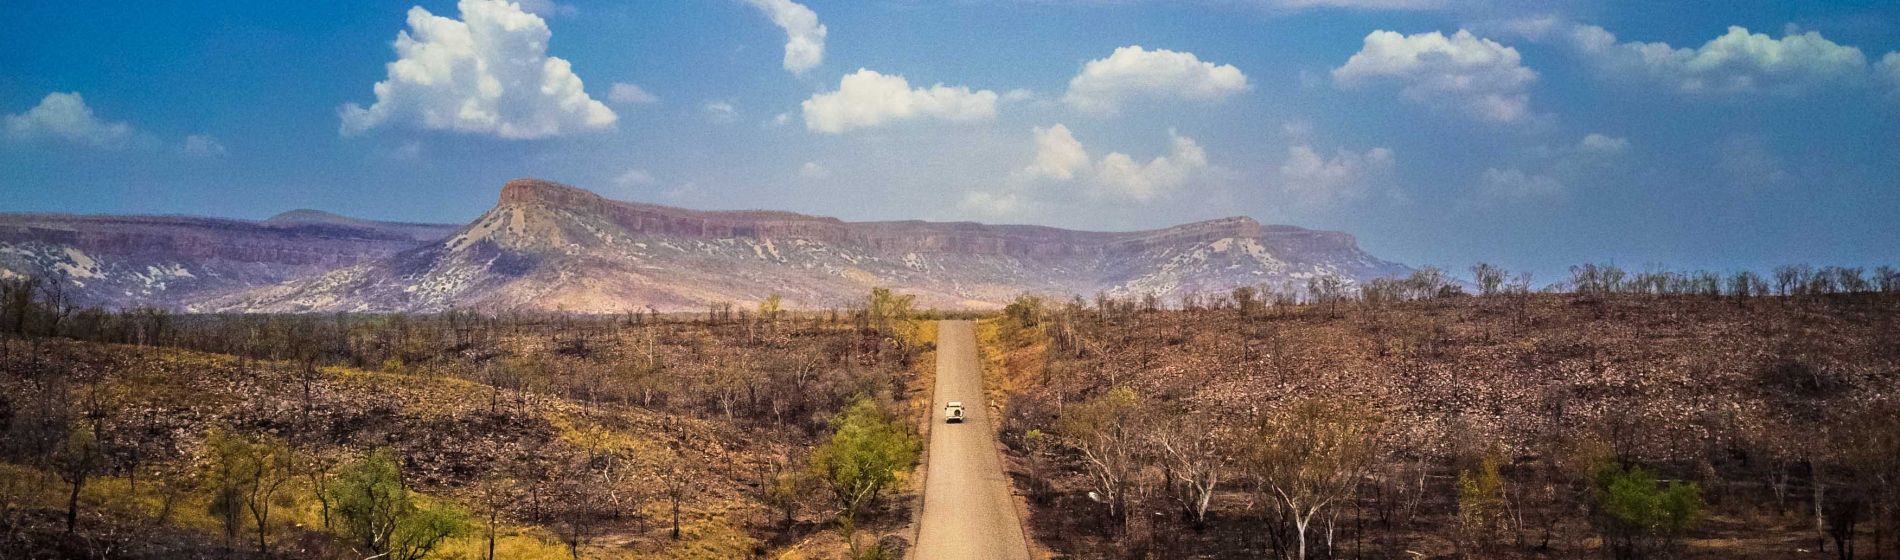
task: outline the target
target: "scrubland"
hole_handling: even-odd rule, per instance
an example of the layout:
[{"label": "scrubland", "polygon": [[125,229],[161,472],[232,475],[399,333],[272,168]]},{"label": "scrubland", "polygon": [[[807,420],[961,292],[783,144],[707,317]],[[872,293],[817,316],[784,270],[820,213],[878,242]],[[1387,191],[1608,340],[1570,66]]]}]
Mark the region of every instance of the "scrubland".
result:
[{"label": "scrubland", "polygon": [[360,315],[178,316],[147,309],[113,313],[67,309],[28,297],[9,300],[0,320],[0,528],[0,556],[32,558],[290,557],[294,558],[694,558],[891,556],[899,553],[914,498],[908,478],[916,460],[919,377],[927,374],[933,328],[911,319],[907,299],[884,292],[882,304],[836,313],[735,312],[730,305],[697,315]]},{"label": "scrubland", "polygon": [[1880,558],[1900,551],[1900,303],[1894,293],[1813,293],[1788,296],[1521,292],[1469,297],[1453,287],[1410,298],[1264,299],[1251,290],[1193,302],[1184,310],[1110,298],[1062,303],[1023,298],[981,331],[996,387],[1008,400],[1002,432],[1017,489],[1030,504],[1032,535],[1059,555],[1086,558]]}]

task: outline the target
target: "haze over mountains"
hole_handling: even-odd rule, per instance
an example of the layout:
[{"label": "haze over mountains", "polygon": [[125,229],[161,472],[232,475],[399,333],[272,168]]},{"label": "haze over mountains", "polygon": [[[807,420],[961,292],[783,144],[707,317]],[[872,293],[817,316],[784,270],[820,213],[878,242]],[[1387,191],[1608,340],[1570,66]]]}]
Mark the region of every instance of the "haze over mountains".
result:
[{"label": "haze over mountains", "polygon": [[918,295],[919,305],[946,308],[993,308],[1026,291],[1061,296],[1156,294],[1169,302],[1193,293],[1224,292],[1240,285],[1300,283],[1315,275],[1333,274],[1355,281],[1406,274],[1409,268],[1365,254],[1349,234],[1270,225],[1240,216],[1140,232],[1086,232],[1035,226],[910,221],[860,222],[774,211],[713,212],[613,201],[582,189],[526,178],[505,184],[497,206],[464,226],[373,222],[302,209],[262,221],[180,217],[0,214],[0,277],[27,275],[59,279],[77,302],[115,307],[150,305],[196,311],[260,312],[435,311],[450,309],[598,312],[701,310],[714,301],[748,304],[777,293],[794,309],[845,306],[878,285]]},{"label": "haze over mountains", "polygon": [[86,216],[47,214],[0,214],[0,278],[35,276],[44,279],[62,279],[56,285],[77,303],[119,308],[146,305],[180,308],[205,299],[388,256],[453,232],[456,226],[374,222],[351,219],[313,211],[295,211],[261,221],[175,216]]}]

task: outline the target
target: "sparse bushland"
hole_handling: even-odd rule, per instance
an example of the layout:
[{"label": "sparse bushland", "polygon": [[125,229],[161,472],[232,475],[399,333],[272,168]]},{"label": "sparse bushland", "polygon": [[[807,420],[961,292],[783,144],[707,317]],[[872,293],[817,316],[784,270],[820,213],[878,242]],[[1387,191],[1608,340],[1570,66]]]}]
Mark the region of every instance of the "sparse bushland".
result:
[{"label": "sparse bushland", "polygon": [[1604,265],[1579,266],[1574,277],[1539,292],[1527,277],[1486,265],[1475,268],[1477,297],[1439,272],[1369,284],[1350,294],[1326,281],[1194,297],[1168,311],[1148,298],[1022,299],[979,329],[993,375],[1009,388],[1001,427],[1015,482],[1030,504],[1032,534],[1059,554],[1083,558],[1892,558],[1900,554],[1900,400],[1900,278],[1891,269],[1793,268],[1769,276],[1624,272]]},{"label": "sparse bushland", "polygon": [[[918,367],[928,364],[931,329],[914,325],[920,313],[899,306],[826,312],[746,311],[690,316],[478,315],[191,316],[152,310],[75,310],[45,297],[39,283],[9,281],[0,297],[0,425],[0,548],[30,558],[129,557],[466,558],[735,558],[761,554],[832,557],[850,548],[837,534],[841,510],[831,488],[804,474],[776,484],[785,473],[814,473],[813,450],[871,409],[891,425],[909,425]],[[909,489],[899,474],[856,505],[853,528],[886,536],[908,523]]]}]

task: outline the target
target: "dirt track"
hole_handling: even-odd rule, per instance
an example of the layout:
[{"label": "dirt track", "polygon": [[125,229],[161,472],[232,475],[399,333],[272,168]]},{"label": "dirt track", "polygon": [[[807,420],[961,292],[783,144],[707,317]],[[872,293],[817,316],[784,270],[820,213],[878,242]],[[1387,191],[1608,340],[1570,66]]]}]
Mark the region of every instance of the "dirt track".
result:
[{"label": "dirt track", "polygon": [[[1027,559],[1029,555],[1016,508],[1002,464],[983,389],[983,375],[976,348],[973,325],[970,321],[943,321],[939,323],[937,371],[922,520],[913,557],[918,560]],[[942,415],[945,403],[952,400],[964,402],[967,420],[961,424],[945,424]]]}]

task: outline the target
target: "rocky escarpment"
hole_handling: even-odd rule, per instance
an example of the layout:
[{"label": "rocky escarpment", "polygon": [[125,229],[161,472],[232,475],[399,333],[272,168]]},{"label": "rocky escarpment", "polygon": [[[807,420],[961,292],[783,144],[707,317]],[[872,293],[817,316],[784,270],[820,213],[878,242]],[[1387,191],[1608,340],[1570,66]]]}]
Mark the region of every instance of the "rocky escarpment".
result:
[{"label": "rocky escarpment", "polygon": [[654,235],[713,238],[802,238],[835,243],[846,241],[850,235],[845,223],[835,218],[816,217],[787,212],[769,211],[703,211],[609,200],[589,191],[551,182],[529,179],[518,179],[504,184],[497,208],[541,207],[561,209],[573,213],[595,216],[631,233]]},{"label": "rocky escarpment", "polygon": [[290,214],[264,221],[165,216],[88,216],[45,214],[0,214],[0,278],[31,276],[55,283],[81,305],[179,307],[206,297],[244,290],[385,257],[452,233],[454,225],[400,224],[342,218],[317,220],[308,212],[300,217]]},{"label": "rocky escarpment", "polygon": [[1090,232],[1034,226],[922,221],[856,222],[778,211],[700,211],[610,200],[583,189],[526,178],[506,184],[495,207],[441,241],[357,265],[199,304],[197,309],[237,311],[428,311],[452,308],[523,309],[612,312],[649,309],[698,310],[713,302],[750,303],[778,293],[793,307],[835,307],[856,302],[871,286],[885,286],[916,294],[923,305],[956,308],[993,308],[1026,291],[1056,295],[1153,294],[1169,300],[1243,285],[1299,283],[1318,275],[1337,275],[1350,281],[1406,273],[1408,268],[1364,254],[1348,234],[1262,224],[1241,216],[1148,231]]},{"label": "rocky escarpment", "polygon": [[[876,252],[981,255],[1021,258],[1059,256],[1100,256],[1119,251],[1137,251],[1164,245],[1212,241],[1223,238],[1256,238],[1262,236],[1263,226],[1249,217],[1231,217],[1148,231],[1120,232],[1096,232],[1021,225],[992,225],[970,222],[887,221],[881,222],[845,222],[835,218],[776,211],[702,211],[610,200],[578,188],[540,180],[518,179],[504,185],[497,209],[528,207],[555,208],[578,214],[593,214],[633,234],[703,238],[794,239],[862,247]],[[1343,237],[1337,232],[1318,232],[1278,225],[1277,229]],[[1352,244],[1350,236],[1345,236],[1347,246]]]}]

